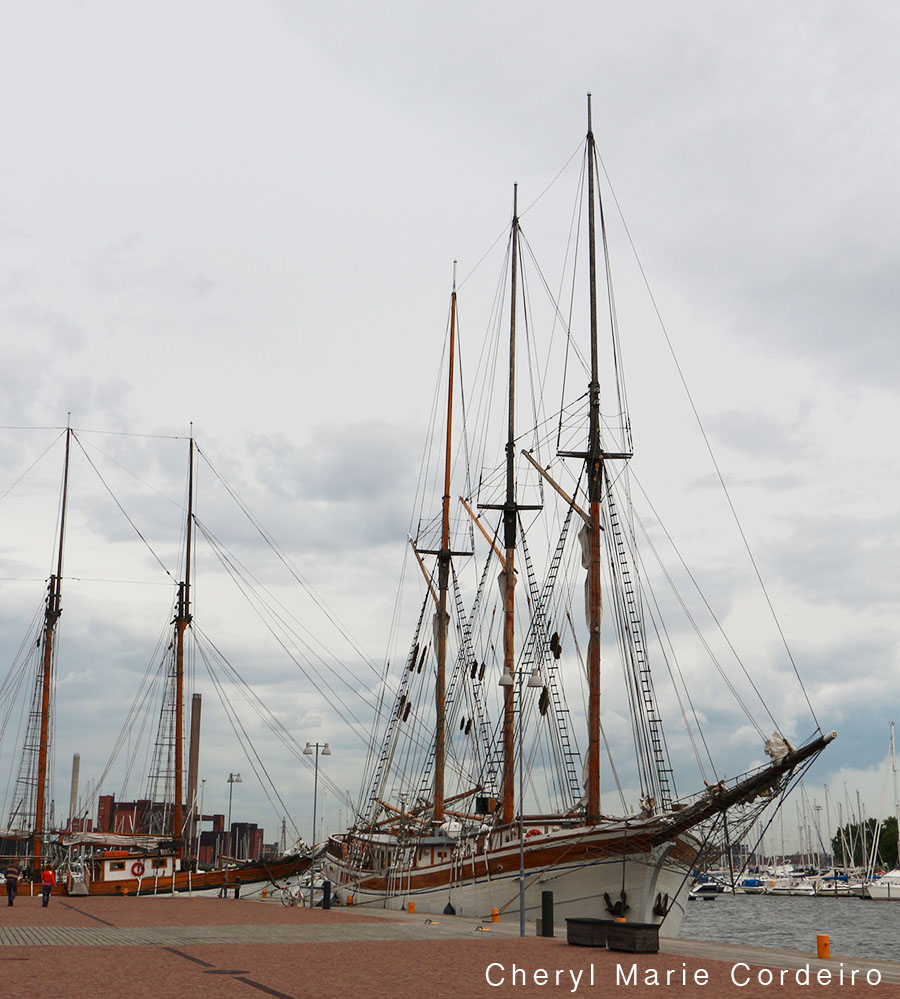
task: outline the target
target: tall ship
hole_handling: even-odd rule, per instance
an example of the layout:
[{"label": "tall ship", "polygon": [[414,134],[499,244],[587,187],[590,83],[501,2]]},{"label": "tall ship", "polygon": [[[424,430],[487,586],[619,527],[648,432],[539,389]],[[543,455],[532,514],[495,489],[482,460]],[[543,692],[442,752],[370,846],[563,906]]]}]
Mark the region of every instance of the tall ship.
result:
[{"label": "tall ship", "polygon": [[[63,609],[64,558],[72,445],[79,440],[71,426],[67,426],[53,573],[49,576],[42,611],[36,621],[36,635],[27,641],[0,690],[4,719],[0,736],[8,734],[17,690],[31,687],[9,810],[0,833],[0,862],[14,861],[32,878],[39,879],[41,870],[48,865],[57,870],[56,892],[77,895],[117,895],[198,891],[264,882],[276,884],[307,869],[312,852],[296,843],[296,850],[262,860],[239,860],[218,849],[213,864],[198,864],[199,823],[203,817],[198,776],[200,739],[200,694],[191,697],[190,725],[186,724],[186,652],[192,626],[192,568],[194,556],[194,476],[196,447],[192,436],[189,441],[187,496],[182,571],[177,582],[173,617],[152,670],[134,701],[144,712],[141,721],[133,711],[127,716],[105,776],[125,742],[133,743],[135,754],[142,738],[153,738],[144,797],[132,811],[129,827],[94,828],[87,811],[97,796],[96,792],[80,810],[77,803],[78,765],[74,763],[69,817],[58,820],[52,810],[51,764],[57,710],[58,628]],[[161,693],[154,732],[147,732],[153,685]],[[231,829],[220,840],[234,853]],[[134,757],[123,765],[131,770]]]},{"label": "tall ship", "polygon": [[[473,412],[491,409],[483,394],[459,389],[457,284],[455,274],[448,317],[446,403],[434,404],[443,424],[434,471],[440,510],[422,514],[409,542],[425,586],[409,645],[387,673],[355,822],[328,841],[322,869],[344,903],[486,918],[495,910],[524,921],[540,916],[543,892],[551,890],[558,917],[587,916],[659,924],[662,934],[677,935],[694,870],[702,859],[743,838],[763,809],[786,792],[835,735],[818,729],[801,745],[778,730],[760,740],[758,764],[736,777],[725,777],[713,767],[693,795],[678,794],[651,667],[652,648],[672,676],[675,652],[643,580],[638,524],[630,504],[629,464],[633,454],[607,234],[589,99],[579,199],[571,228],[586,236],[587,252],[573,255],[587,272],[584,329],[578,332],[565,303],[551,309],[567,349],[564,366],[541,365],[523,259],[533,253],[522,233],[515,192],[502,284],[495,295],[497,326],[486,339],[506,347],[499,360],[478,359],[479,366],[502,373],[504,445],[493,471],[471,468],[485,431],[470,427]],[[535,403],[534,427],[521,428],[522,395],[532,399],[551,369],[566,372],[580,364],[588,384],[564,384],[562,406],[552,418]],[[619,690],[627,706],[633,754],[627,773],[608,750],[627,716],[605,706],[606,690]],[[454,421],[461,410],[469,436],[454,451]],[[522,363],[539,372],[523,390]],[[465,562],[475,583],[466,590],[460,566]],[[675,679],[673,700],[682,701],[683,685]],[[600,312],[607,327],[601,353]],[[453,484],[464,466],[465,485]]]}]

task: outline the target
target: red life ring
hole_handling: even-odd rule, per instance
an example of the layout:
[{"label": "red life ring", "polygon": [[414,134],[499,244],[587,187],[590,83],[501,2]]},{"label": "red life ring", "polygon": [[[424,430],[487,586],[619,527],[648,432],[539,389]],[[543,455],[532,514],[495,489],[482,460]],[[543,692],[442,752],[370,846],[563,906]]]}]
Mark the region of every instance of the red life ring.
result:
[{"label": "red life ring", "polygon": [[527,839],[542,834],[542,829],[532,828],[526,832],[525,837]]},{"label": "red life ring", "polygon": [[141,877],[144,873],[145,869],[145,865],[141,861],[137,861],[131,865],[131,872],[133,876],[137,877]]}]

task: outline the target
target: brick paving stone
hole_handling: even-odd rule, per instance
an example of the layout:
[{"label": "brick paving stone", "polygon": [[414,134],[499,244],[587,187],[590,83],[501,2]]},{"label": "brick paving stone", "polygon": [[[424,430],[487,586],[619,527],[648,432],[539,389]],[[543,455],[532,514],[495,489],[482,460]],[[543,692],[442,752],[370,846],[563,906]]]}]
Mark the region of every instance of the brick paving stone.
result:
[{"label": "brick paving stone", "polygon": [[[11,999],[61,999],[127,996],[131,999],[181,999],[198,991],[224,998],[258,999],[264,995],[296,999],[342,999],[371,996],[375,999],[480,999],[487,996],[522,997],[577,995],[606,999],[631,993],[700,999],[723,996],[790,999],[822,994],[819,987],[806,988],[789,982],[783,987],[749,986],[739,989],[729,982],[730,963],[668,954],[631,956],[569,947],[557,940],[496,938],[419,941],[403,940],[287,945],[103,948],[60,948],[49,963],[44,950],[17,947],[0,955],[4,997]],[[635,964],[639,979],[651,968],[664,975],[667,970],[688,975],[689,983],[661,987],[616,985],[616,968],[621,964],[627,975]],[[840,994],[874,994],[881,999],[898,999],[900,986],[888,983],[875,989],[860,984],[840,988]],[[711,981],[705,987],[689,981],[696,968],[707,969]],[[490,964],[496,981],[503,977],[505,982],[494,989],[484,975]],[[534,978],[543,968],[551,977],[546,986]],[[582,974],[580,987],[573,994],[571,974]],[[522,984],[510,980],[515,970],[524,980]],[[560,971],[559,985],[554,983],[555,972]]]},{"label": "brick paving stone", "polygon": [[[752,984],[740,989],[730,981],[730,971],[735,961],[766,965],[776,969],[819,964],[809,955],[758,948],[740,948],[695,941],[666,941],[660,954],[635,956],[568,946],[564,939],[518,938],[517,921],[491,925],[489,932],[478,932],[478,921],[444,918],[430,922],[409,914],[291,909],[244,900],[179,899],[78,899],[67,907],[16,906],[0,919],[0,998],[7,999],[180,999],[209,994],[218,999],[342,999],[358,996],[376,999],[530,999],[576,995],[590,999],[622,999],[630,993],[682,999],[828,999],[834,992],[900,999],[900,966],[878,962],[892,978],[875,989],[864,984],[837,986],[798,986],[789,973],[785,986]],[[639,983],[651,969],[664,980],[667,970],[675,976],[672,985],[616,985],[618,966],[629,976],[634,965]],[[709,972],[709,985],[695,984],[692,973],[699,968]],[[494,981],[504,980],[494,988],[485,977],[490,964]]]},{"label": "brick paving stone", "polygon": [[167,925],[173,922],[201,925],[242,925],[247,922],[248,909],[254,912],[253,923],[327,923],[339,920],[345,923],[369,921],[373,916],[360,912],[340,909],[326,910],[282,906],[280,902],[264,903],[242,899],[194,898],[162,896],[155,898],[134,897],[118,898],[68,897],[54,898],[45,910],[39,899],[26,897],[18,898],[14,907],[0,906],[0,926],[13,925],[29,926],[40,925],[76,926],[108,923],[112,925]]}]

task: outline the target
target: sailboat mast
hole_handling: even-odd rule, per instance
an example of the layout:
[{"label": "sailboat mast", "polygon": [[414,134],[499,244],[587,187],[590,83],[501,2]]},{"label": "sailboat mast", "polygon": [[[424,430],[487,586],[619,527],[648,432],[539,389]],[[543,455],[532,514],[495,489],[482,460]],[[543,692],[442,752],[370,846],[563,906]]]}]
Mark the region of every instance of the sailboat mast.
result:
[{"label": "sailboat mast", "polygon": [[46,808],[46,796],[52,665],[55,627],[61,612],[61,584],[66,516],[71,434],[71,427],[67,426],[59,537],[56,574],[50,576],[45,611],[41,689],[40,728],[35,805],[35,816],[32,849],[32,871],[39,872],[42,865],[44,819]]},{"label": "sailboat mast", "polygon": [[184,638],[186,629],[191,620],[190,607],[190,576],[192,553],[193,473],[193,440],[192,435],[189,442],[189,472],[184,581],[179,586],[178,610],[175,621],[176,655],[175,714],[174,778],[173,838],[180,842],[183,837],[183,711],[184,689]]},{"label": "sailboat mast", "polygon": [[[515,551],[517,536],[517,510],[515,490],[515,382],[518,247],[519,221],[517,211],[517,183],[514,187],[513,216],[511,230],[511,286],[508,405],[508,438],[506,446],[506,498],[503,510],[505,558],[504,581],[504,630],[503,634],[504,672],[513,678],[515,669],[514,624]],[[503,735],[502,818],[505,825],[513,822],[515,807],[514,773],[515,755],[514,726],[515,717],[514,684],[503,687]]]},{"label": "sailboat mast", "polygon": [[893,788],[895,815],[897,819],[898,839],[898,856],[897,867],[900,867],[900,797],[898,797],[898,784],[896,760],[895,747],[895,729],[894,722],[891,722],[890,728],[891,736],[890,740],[892,773],[893,779]]},{"label": "sailboat mast", "polygon": [[436,824],[443,820],[444,800],[445,746],[445,701],[448,619],[447,604],[451,555],[450,546],[450,488],[452,425],[455,354],[455,333],[457,300],[456,283],[456,261],[454,261],[451,301],[447,411],[444,487],[442,502],[442,521],[441,544],[438,560],[439,569],[436,685],[435,768],[433,817]]},{"label": "sailboat mast", "polygon": [[588,661],[588,757],[587,822],[592,825],[600,820],[600,682],[601,678],[600,637],[602,606],[601,572],[602,560],[600,506],[603,478],[603,455],[600,438],[598,358],[598,326],[597,311],[594,164],[595,152],[591,115],[591,95],[588,95],[587,161],[591,359],[591,380],[589,388],[589,435],[587,460],[590,527],[589,534],[588,616],[589,630]]}]

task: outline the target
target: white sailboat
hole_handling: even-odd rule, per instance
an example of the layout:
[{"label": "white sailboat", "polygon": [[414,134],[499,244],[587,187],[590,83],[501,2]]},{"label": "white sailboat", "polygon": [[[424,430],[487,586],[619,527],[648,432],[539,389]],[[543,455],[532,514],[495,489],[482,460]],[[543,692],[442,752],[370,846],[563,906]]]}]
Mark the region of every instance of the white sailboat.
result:
[{"label": "white sailboat", "polygon": [[[878,878],[866,881],[865,890],[868,897],[877,900],[889,900],[900,901],[900,867],[887,872]],[[893,783],[893,790],[895,806],[895,813],[898,823],[898,856],[900,856],[900,798],[898,790],[894,731],[894,725],[892,721],[891,726],[891,734],[890,753]]]}]

